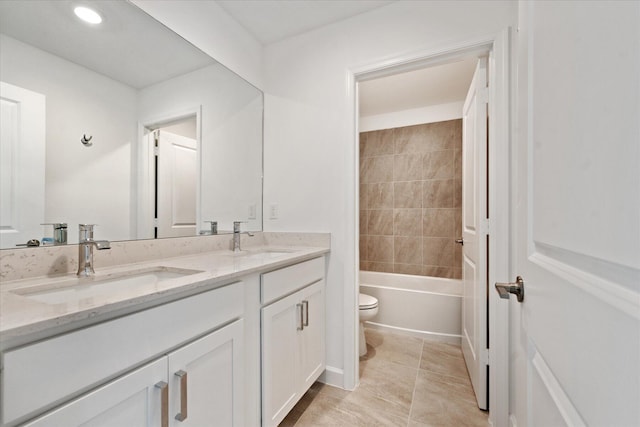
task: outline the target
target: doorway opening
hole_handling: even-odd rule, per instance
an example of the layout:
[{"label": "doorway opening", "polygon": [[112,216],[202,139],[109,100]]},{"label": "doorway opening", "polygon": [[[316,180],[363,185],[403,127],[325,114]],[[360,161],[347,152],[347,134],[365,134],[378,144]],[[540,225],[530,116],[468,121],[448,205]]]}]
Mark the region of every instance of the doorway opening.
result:
[{"label": "doorway opening", "polygon": [[[487,360],[479,356],[488,352],[487,323],[486,245],[479,224],[486,220],[486,191],[487,61],[484,53],[453,59],[446,63],[360,82],[358,86],[359,101],[360,169],[360,295],[371,295],[379,299],[379,314],[367,323],[368,328],[380,329],[424,338],[425,349],[436,341],[453,343],[451,356],[465,361],[469,375],[461,380],[471,381],[479,409],[487,410]],[[405,285],[406,274],[414,276],[411,286]],[[430,370],[439,365],[439,361],[432,361]],[[384,274],[385,280],[378,280],[378,272]],[[439,292],[448,295],[444,298],[436,296]]]},{"label": "doorway opening", "polygon": [[196,197],[198,161],[196,126],[196,115],[165,124],[151,130],[153,135],[155,172],[154,234],[154,238],[196,236],[197,197]]},{"label": "doorway opening", "polygon": [[[510,123],[509,119],[508,30],[495,37],[420,55],[398,59],[395,63],[388,62],[354,71],[353,90],[356,116],[354,162],[355,177],[354,241],[355,255],[353,306],[355,311],[354,330],[358,332],[358,297],[359,289],[360,251],[369,251],[375,245],[360,240],[360,221],[366,221],[367,226],[384,227],[385,223],[379,212],[361,215],[360,203],[369,203],[362,200],[362,184],[357,173],[361,168],[359,156],[368,155],[359,144],[360,134],[370,124],[370,120],[358,115],[360,91],[366,82],[383,77],[449,64],[469,58],[485,57],[490,71],[487,81],[490,87],[480,95],[491,101],[485,114],[484,127],[490,136],[484,138],[484,160],[472,156],[464,162],[474,159],[476,166],[483,165],[487,172],[479,181],[485,189],[484,206],[475,206],[475,212],[485,214],[487,210],[495,214],[491,219],[480,222],[479,215],[471,228],[489,235],[478,239],[474,246],[487,254],[487,256],[471,266],[482,267],[481,271],[471,272],[480,280],[484,312],[490,316],[484,327],[473,325],[475,337],[478,331],[483,330],[487,344],[473,355],[478,361],[487,362],[490,358],[497,368],[487,373],[486,363],[483,371],[488,380],[488,385],[480,386],[490,407],[491,422],[508,419],[508,373],[504,367],[508,359],[507,335],[506,330],[501,323],[506,324],[507,315],[506,306],[496,306],[496,297],[489,292],[490,285],[499,277],[508,275],[508,247],[509,203],[508,172],[509,148],[508,139]],[[391,233],[393,244],[387,257],[406,256],[410,249],[403,249],[400,237],[400,248],[395,247],[396,237]],[[391,229],[398,228],[395,219],[403,213],[394,210],[405,208],[392,205]],[[394,159],[405,174],[411,167],[403,164],[401,160]],[[358,376],[358,359],[354,356],[354,384]],[[362,173],[371,173],[372,165],[362,165]],[[356,335],[352,344],[356,356],[358,340]],[[368,252],[366,262],[376,262]],[[382,300],[378,305],[381,313],[384,309]],[[399,128],[402,126],[389,126],[387,121],[387,129]],[[486,116],[492,116],[491,122],[487,123]],[[441,117],[439,122],[453,117]],[[415,122],[407,126],[422,126]],[[421,195],[423,202],[425,197],[424,189]],[[466,261],[466,253],[460,257]],[[483,120],[474,120],[479,125]],[[400,142],[394,144],[406,144],[406,141]],[[373,181],[365,184],[378,184]],[[391,269],[396,270],[395,262]],[[424,263],[420,268],[425,271]],[[485,348],[491,342],[490,349]],[[381,193],[373,191],[376,196]],[[491,228],[491,234],[486,233]]]},{"label": "doorway opening", "polygon": [[138,205],[138,238],[188,237],[197,235],[197,226],[199,218],[201,159],[199,123],[199,110],[195,110],[178,114],[168,115],[159,119],[140,124],[139,194]]}]

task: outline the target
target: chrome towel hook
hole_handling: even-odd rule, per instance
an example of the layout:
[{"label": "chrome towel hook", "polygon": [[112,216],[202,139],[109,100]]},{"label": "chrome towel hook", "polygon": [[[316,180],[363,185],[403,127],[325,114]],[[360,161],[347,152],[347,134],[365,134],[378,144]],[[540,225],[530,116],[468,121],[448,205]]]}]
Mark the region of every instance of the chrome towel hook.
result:
[{"label": "chrome towel hook", "polygon": [[87,138],[86,134],[83,134],[83,136],[81,140],[82,144],[86,146],[92,146],[92,143],[90,142],[92,138],[92,136],[90,136]]}]

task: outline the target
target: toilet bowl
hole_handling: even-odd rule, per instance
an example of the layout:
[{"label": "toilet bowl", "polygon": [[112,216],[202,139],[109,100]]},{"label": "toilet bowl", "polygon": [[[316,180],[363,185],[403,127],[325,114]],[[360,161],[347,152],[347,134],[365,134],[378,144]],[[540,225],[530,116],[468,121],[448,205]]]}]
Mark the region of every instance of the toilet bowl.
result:
[{"label": "toilet bowl", "polygon": [[367,351],[363,322],[373,319],[378,314],[378,301],[375,297],[365,294],[359,293],[359,318],[360,322],[359,329],[359,357],[366,355]]}]

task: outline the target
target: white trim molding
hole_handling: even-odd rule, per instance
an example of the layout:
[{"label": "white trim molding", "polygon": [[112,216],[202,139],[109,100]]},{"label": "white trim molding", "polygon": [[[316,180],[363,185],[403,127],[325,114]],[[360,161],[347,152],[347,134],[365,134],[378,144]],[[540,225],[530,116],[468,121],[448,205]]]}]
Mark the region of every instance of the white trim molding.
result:
[{"label": "white trim molding", "polygon": [[[344,376],[358,382],[358,361],[357,352],[351,352],[357,347],[358,283],[357,267],[358,263],[358,200],[357,193],[359,186],[358,146],[359,134],[357,83],[368,80],[449,62],[462,57],[490,55],[491,65],[489,95],[490,99],[489,156],[489,187],[491,220],[489,282],[510,281],[510,222],[511,214],[509,197],[511,177],[510,162],[511,157],[512,113],[511,96],[512,92],[510,28],[506,28],[500,32],[462,41],[442,45],[429,50],[412,53],[353,68],[347,71],[347,89],[352,103],[349,107],[353,114],[353,145],[349,152],[351,157],[347,162],[353,168],[349,173],[352,179],[348,186],[347,200],[354,201],[348,207],[347,235],[354,260],[346,259],[346,264],[353,264],[355,271],[345,267],[345,349]],[[499,304],[497,293],[490,291],[489,298],[490,359],[492,367],[489,371],[490,394],[490,422],[494,427],[509,427],[509,379],[508,304]],[[353,384],[347,380],[346,388]]]}]

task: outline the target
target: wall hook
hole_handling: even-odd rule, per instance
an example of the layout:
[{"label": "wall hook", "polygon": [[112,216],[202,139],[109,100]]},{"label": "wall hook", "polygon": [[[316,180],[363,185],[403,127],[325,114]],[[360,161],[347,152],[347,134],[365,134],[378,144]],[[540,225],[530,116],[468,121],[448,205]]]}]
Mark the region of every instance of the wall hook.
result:
[{"label": "wall hook", "polygon": [[90,142],[92,138],[92,136],[90,136],[87,138],[86,134],[83,134],[83,136],[81,140],[82,144],[86,146],[92,146],[92,143]]}]

